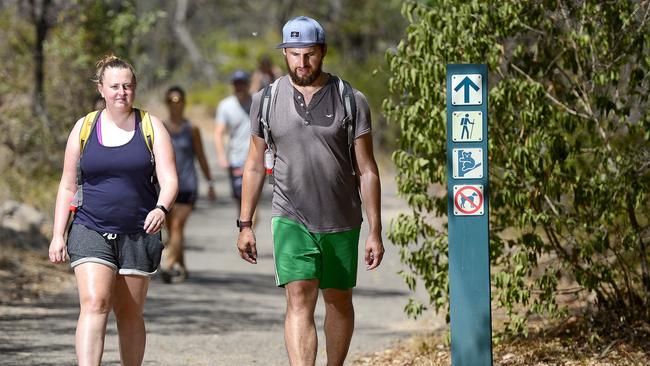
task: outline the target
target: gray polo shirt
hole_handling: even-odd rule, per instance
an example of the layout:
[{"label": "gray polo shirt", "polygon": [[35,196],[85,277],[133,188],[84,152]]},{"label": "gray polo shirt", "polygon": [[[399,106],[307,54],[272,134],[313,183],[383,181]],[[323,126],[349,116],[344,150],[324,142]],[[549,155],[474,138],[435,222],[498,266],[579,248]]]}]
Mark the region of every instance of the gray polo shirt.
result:
[{"label": "gray polo shirt", "polygon": [[[331,77],[323,87],[313,95],[310,104],[306,107],[302,94],[291,85],[288,75],[278,79],[277,98],[270,113],[270,124],[277,151],[275,166],[275,182],[272,209],[272,216],[284,217],[305,225],[310,232],[323,233],[346,231],[360,226],[362,221],[361,204],[356,176],[352,175],[352,168],[348,152],[347,133],[342,124],[345,112],[338,90],[337,78]],[[354,90],[355,99],[357,107],[355,138],[371,132],[371,120],[370,111],[366,98],[361,92]],[[251,134],[263,138],[263,132],[259,120],[260,102],[262,90],[254,95],[251,107]]]}]

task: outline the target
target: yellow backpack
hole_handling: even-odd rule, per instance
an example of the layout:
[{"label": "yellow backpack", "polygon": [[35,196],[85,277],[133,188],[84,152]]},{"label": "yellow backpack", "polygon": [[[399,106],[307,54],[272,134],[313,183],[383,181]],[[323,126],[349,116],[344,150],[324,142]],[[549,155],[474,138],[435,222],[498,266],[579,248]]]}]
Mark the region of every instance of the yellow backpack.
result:
[{"label": "yellow backpack", "polygon": [[[94,111],[87,114],[84,118],[79,137],[80,149],[80,156],[77,162],[77,190],[69,206],[70,211],[75,212],[83,203],[82,174],[80,166],[80,161],[91,133],[100,115],[99,111]],[[157,187],[157,180],[155,170],[155,159],[153,151],[154,141],[154,133],[150,115],[146,110],[135,109],[135,113],[140,113],[140,131],[146,145],[150,153],[153,170],[151,181]]]},{"label": "yellow backpack", "polygon": [[[149,150],[153,157],[153,147],[154,137],[153,128],[150,115],[146,110],[135,109],[135,112],[140,114],[141,120],[140,124],[142,135]],[[94,111],[87,114],[84,118],[83,124],[81,128],[79,139],[80,143],[81,154],[83,154],[84,149],[91,132],[100,114],[99,111]]]}]

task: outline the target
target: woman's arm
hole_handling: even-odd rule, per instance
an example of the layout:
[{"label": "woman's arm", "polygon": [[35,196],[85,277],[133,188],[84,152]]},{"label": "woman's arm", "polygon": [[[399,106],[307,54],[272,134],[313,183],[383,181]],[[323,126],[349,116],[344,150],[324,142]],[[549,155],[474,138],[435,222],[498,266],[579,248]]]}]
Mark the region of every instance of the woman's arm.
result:
[{"label": "woman's arm", "polygon": [[208,182],[208,196],[210,200],[214,200],[216,198],[213,186],[213,180],[210,169],[204,150],[201,136],[199,128],[195,126],[192,126],[193,149],[205,178]]},{"label": "woman's arm", "polygon": [[77,190],[76,180],[77,176],[77,166],[80,156],[79,134],[84,119],[82,118],[77,121],[68,138],[64,156],[64,165],[56,199],[52,239],[49,249],[49,258],[52,263],[61,263],[65,261],[67,256],[66,246],[64,237],[66,228],[70,217],[70,203]]},{"label": "woman's arm", "polygon": [[[169,211],[175,200],[178,190],[178,179],[176,169],[175,156],[170,136],[161,121],[156,117],[152,115],[151,117],[154,133],[154,145],[153,150],[156,163],[156,174],[160,187],[160,191],[156,205],[162,205]],[[147,216],[145,220],[144,229],[150,234],[158,232],[161,229],[165,219],[165,213],[160,209],[154,208]]]}]

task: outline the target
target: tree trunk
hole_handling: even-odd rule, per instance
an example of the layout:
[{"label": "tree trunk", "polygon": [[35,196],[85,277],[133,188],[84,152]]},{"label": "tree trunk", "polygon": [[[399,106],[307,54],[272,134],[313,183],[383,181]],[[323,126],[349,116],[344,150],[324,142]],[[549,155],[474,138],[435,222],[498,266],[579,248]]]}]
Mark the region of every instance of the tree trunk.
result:
[{"label": "tree trunk", "polygon": [[34,46],[34,90],[32,98],[32,110],[33,114],[41,119],[45,131],[49,130],[49,121],[45,104],[44,93],[44,43],[49,29],[49,25],[47,21],[47,13],[48,9],[51,4],[51,0],[30,0],[32,21],[35,27],[36,34],[36,38]]},{"label": "tree trunk", "polygon": [[177,0],[177,5],[173,25],[173,30],[178,40],[188,52],[191,61],[196,69],[200,71],[205,77],[209,85],[212,85],[216,80],[216,75],[213,68],[204,58],[195,43],[189,31],[186,26],[187,8],[187,0]]},{"label": "tree trunk", "polygon": [[[275,20],[276,24],[275,29],[280,33],[280,37],[282,37],[282,29],[284,25],[289,19],[291,13],[296,3],[296,0],[283,0],[276,3],[276,13]],[[281,43],[279,40],[277,43]]]}]

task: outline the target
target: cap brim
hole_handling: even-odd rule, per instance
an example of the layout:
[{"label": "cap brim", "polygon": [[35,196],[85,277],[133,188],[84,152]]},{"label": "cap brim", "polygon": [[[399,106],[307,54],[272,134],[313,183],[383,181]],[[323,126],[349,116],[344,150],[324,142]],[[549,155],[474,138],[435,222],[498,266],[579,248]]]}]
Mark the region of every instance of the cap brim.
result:
[{"label": "cap brim", "polygon": [[312,43],[296,42],[289,42],[285,43],[277,44],[276,49],[289,48],[305,48],[320,44],[322,44],[323,43],[318,43],[310,42]]}]

